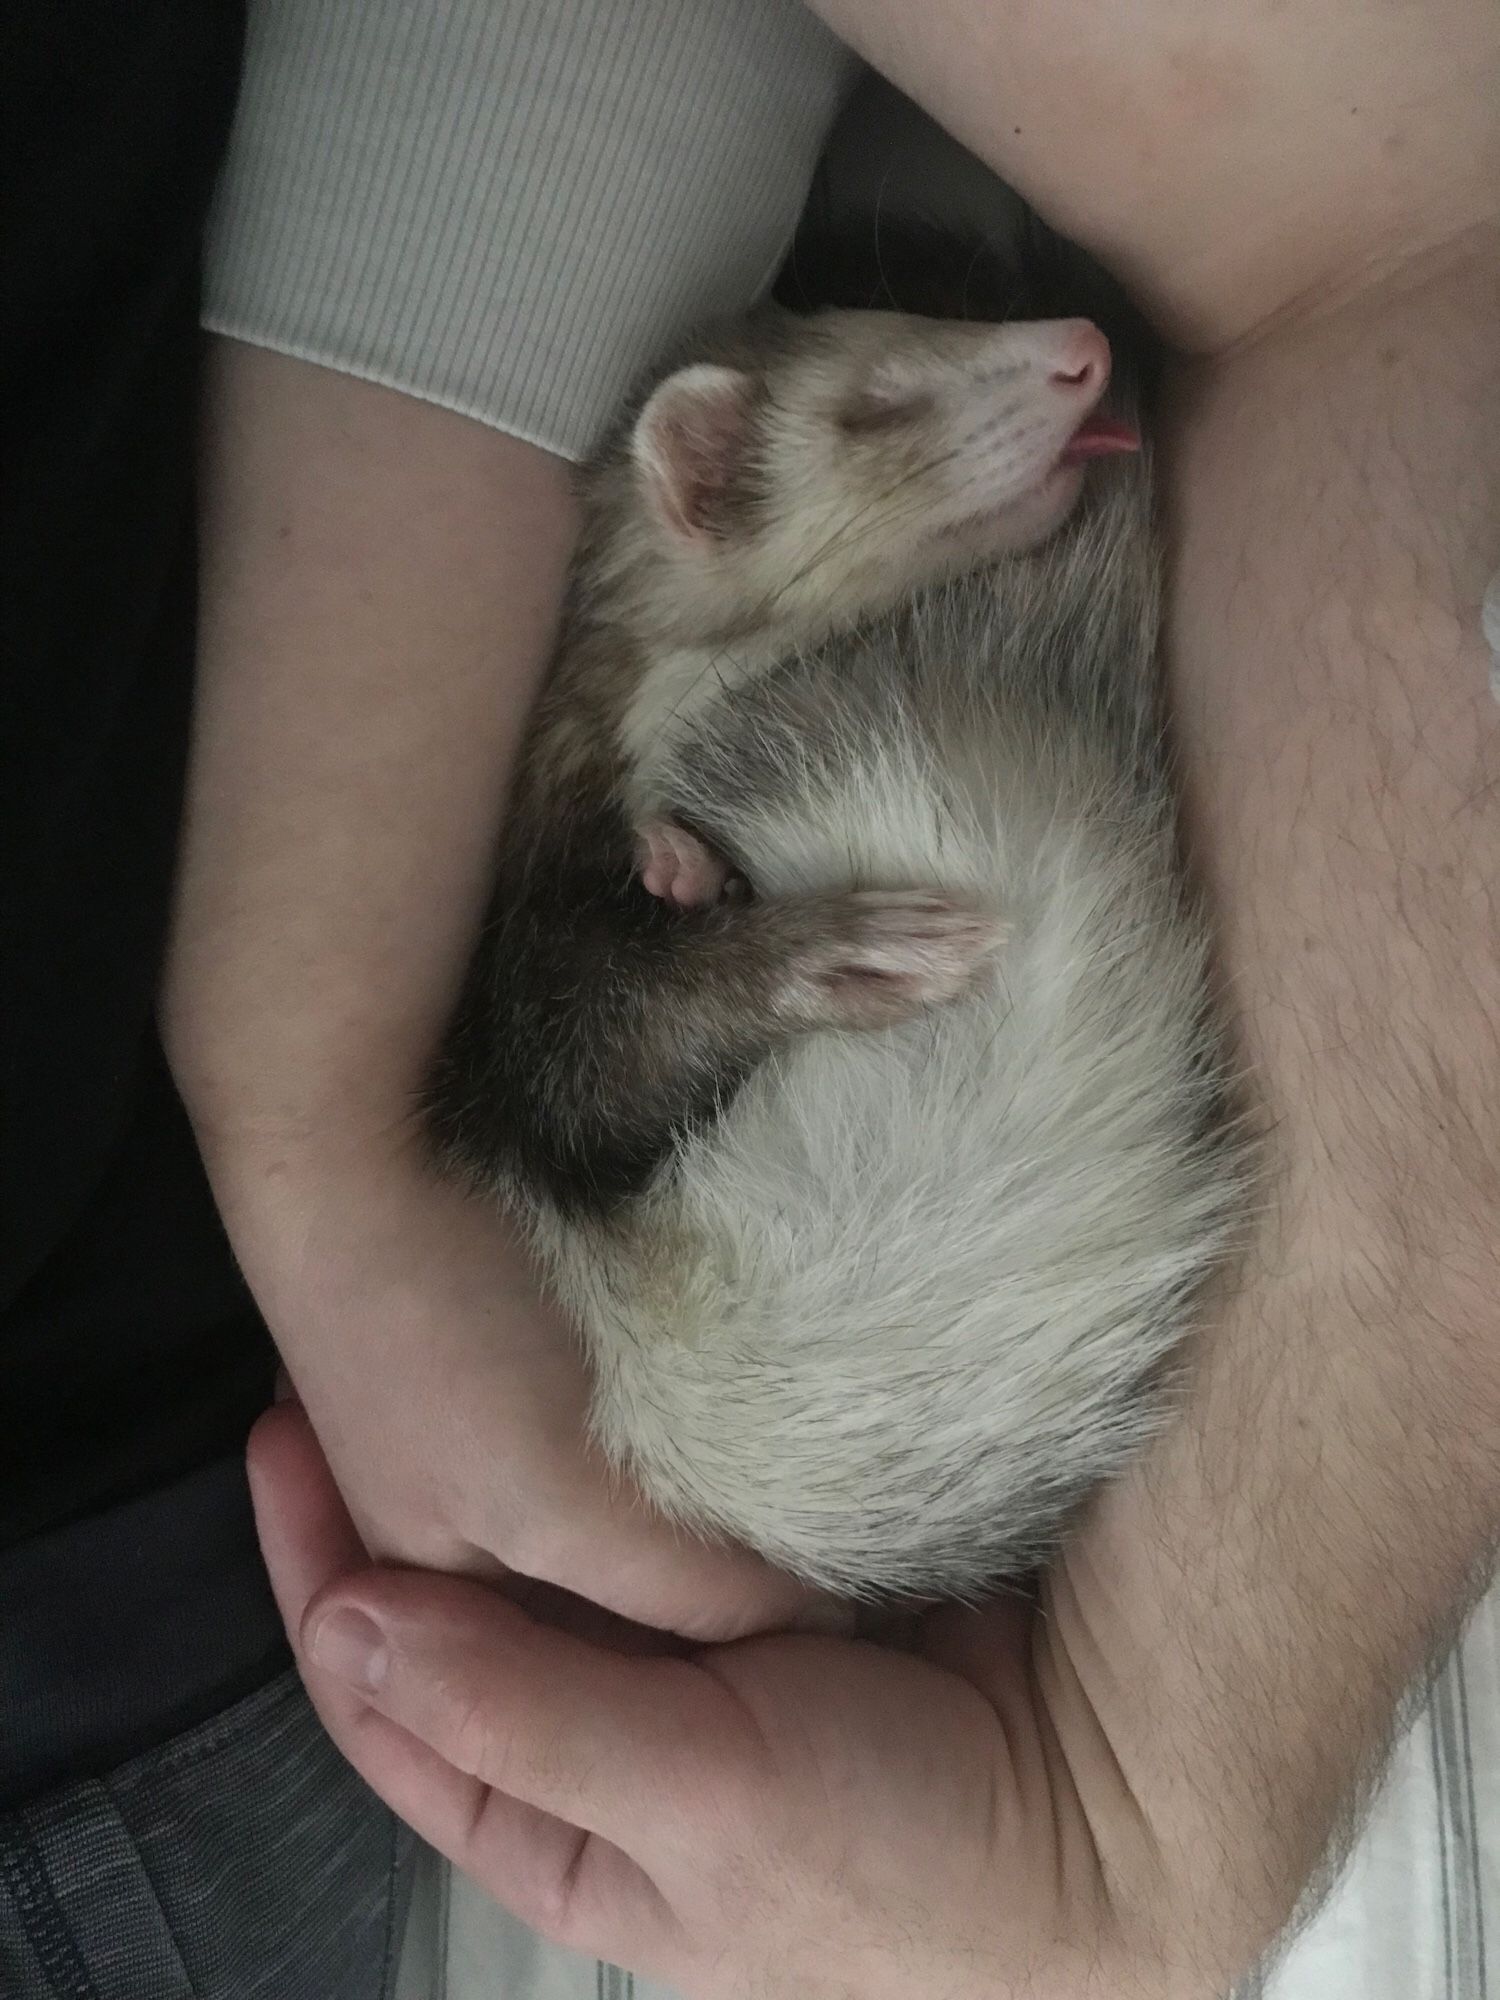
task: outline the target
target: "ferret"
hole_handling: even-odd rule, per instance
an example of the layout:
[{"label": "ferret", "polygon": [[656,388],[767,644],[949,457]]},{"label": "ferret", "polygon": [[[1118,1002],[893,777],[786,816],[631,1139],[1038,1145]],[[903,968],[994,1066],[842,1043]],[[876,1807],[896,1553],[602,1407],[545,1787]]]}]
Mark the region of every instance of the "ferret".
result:
[{"label": "ferret", "polygon": [[772,306],[697,344],[638,399],[582,482],[585,526],[556,657],[529,728],[504,829],[493,906],[434,1089],[434,1123],[446,1166],[524,1218],[551,1288],[580,1329],[591,1365],[595,1439],[664,1515],[849,1597],[974,1596],[1047,1560],[1083,1501],[1139,1448],[1161,1418],[1195,1293],[1230,1244],[1244,1189],[1206,977],[1206,933],[1180,868],[1157,685],[1158,561],[1148,461],[1127,396],[1106,412],[1111,344],[1086,316],[978,323],[859,308],[796,314]]}]

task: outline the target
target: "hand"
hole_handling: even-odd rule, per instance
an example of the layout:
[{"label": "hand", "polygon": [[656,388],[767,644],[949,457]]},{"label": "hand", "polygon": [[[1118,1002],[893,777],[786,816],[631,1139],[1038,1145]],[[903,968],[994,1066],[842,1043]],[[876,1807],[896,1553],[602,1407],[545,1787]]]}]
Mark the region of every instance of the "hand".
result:
[{"label": "hand", "polygon": [[[693,2000],[813,2000],[921,1995],[923,2000],[1133,2000],[1214,1991],[1219,1967],[1185,1969],[1193,1949],[1191,1907],[1151,1871],[1150,1843],[1103,1754],[1062,1755],[1045,1682],[1034,1675],[1027,1606],[937,1615],[909,1653],[825,1638],[779,1636],[673,1657],[632,1657],[541,1626],[475,1582],[361,1568],[363,1553],[304,1420],[293,1409],[266,1417],[252,1441],[251,1473],[264,1549],[309,1692],[334,1739],[370,1784],[431,1843],[547,1938],[660,1978]],[[1149,1886],[1122,1909],[1110,1895],[1121,1883]],[[359,1642],[379,1637],[382,1656],[364,1659]],[[1106,1880],[1100,1854],[1123,1867]]]},{"label": "hand", "polygon": [[530,1268],[500,1217],[437,1178],[415,1155],[370,1140],[357,1162],[287,1170],[238,1233],[262,1306],[279,1331],[290,1377],[333,1467],[367,1550],[380,1557],[495,1577],[503,1569],[568,1588],[623,1616],[701,1638],[733,1635],[821,1615],[808,1592],[743,1552],[698,1543],[656,1517],[585,1443],[586,1378],[576,1339],[539,1297]]}]

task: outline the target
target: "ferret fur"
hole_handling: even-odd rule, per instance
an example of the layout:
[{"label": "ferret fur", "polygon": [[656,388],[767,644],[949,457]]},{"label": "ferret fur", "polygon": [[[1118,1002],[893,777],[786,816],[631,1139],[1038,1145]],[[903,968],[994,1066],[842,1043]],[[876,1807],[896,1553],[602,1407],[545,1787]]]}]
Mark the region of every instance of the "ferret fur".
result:
[{"label": "ferret fur", "polygon": [[[593,1427],[603,1449],[665,1514],[844,1594],[975,1594],[1046,1559],[1081,1502],[1135,1453],[1161,1418],[1195,1294],[1231,1241],[1245,1186],[1206,989],[1207,937],[1180,870],[1157,679],[1158,559],[1147,452],[1091,466],[1076,510],[1039,548],[918,580],[882,549],[883,523],[825,549],[817,456],[773,485],[786,517],[766,522],[767,456],[799,448],[778,405],[777,368],[821,340],[834,368],[855,336],[879,354],[880,329],[772,313],[694,350],[691,365],[746,371],[756,443],[746,490],[713,496],[726,548],[749,520],[763,544],[753,590],[673,576],[643,523],[632,412],[584,486],[588,521],[561,643],[518,772],[492,913],[436,1090],[436,1122],[449,1164],[524,1216],[553,1290],[582,1332],[594,1376]],[[1003,923],[1005,937],[941,1003],[863,1031],[811,1025],[784,1006],[781,969],[837,931],[860,892],[925,890]],[[633,830],[654,813],[694,829],[754,890],[747,902],[681,913],[644,894]]]}]

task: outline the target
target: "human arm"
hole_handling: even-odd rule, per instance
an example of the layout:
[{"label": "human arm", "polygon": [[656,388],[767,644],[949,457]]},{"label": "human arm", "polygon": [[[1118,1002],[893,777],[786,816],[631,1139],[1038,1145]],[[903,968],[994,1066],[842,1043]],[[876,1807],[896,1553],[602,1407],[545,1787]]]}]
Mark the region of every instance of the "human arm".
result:
[{"label": "human arm", "polygon": [[203,612],[196,725],[176,922],[163,1008],[166,1042],[231,1240],[371,1545],[389,1556],[445,1567],[513,1566],[543,1576],[566,1560],[570,1584],[635,1615],[708,1632],[776,1617],[799,1595],[746,1560],[701,1550],[653,1523],[585,1454],[582,1367],[566,1332],[543,1307],[514,1239],[496,1214],[439,1182],[428,1165],[416,1106],[477,925],[517,730],[547,655],[573,528],[567,469],[557,458],[465,418],[320,367],[221,341],[211,365],[205,470]]},{"label": "human arm", "polygon": [[[790,1991],[1068,1996],[1212,1995],[1282,1924],[1385,1745],[1398,1699],[1451,1633],[1494,1546],[1500,1490],[1500,1196],[1497,1192],[1496,737],[1477,608],[1500,538],[1494,235],[1474,227],[1468,202],[1495,141],[1497,55],[1472,8],[1425,50],[1443,90],[1396,51],[1397,108],[1412,85],[1432,135],[1450,135],[1451,239],[1393,239],[1377,185],[1363,242],[1383,248],[1372,278],[1345,210],[1326,239],[1325,291],[1307,299],[1306,232],[1291,230],[1299,254],[1226,309],[1215,301],[1216,257],[1267,192],[1251,169],[1283,122],[1250,123],[1231,216],[1207,214],[1198,285],[1124,157],[1049,205],[1077,228],[1091,187],[1134,225],[1136,278],[1171,278],[1211,353],[1182,372],[1169,478],[1175,521],[1172,657],[1196,854],[1219,916],[1225,990],[1265,1111],[1272,1198],[1233,1287],[1212,1306],[1188,1410],[1149,1460],[1104,1503],[1051,1583],[1046,1619],[943,1617],[926,1634],[931,1679],[900,1658],[872,1685],[859,1649],[746,1647],[701,1669],[718,1693],[684,1756],[633,1730],[648,1670],[588,1663],[565,1708],[540,1707],[534,1731],[500,1724],[561,1679],[553,1647],[492,1606],[377,1575],[338,1583],[338,1558],[298,1570],[298,1482],[312,1476],[284,1435],[262,1441],[262,1499],[280,1507],[279,1571],[293,1622],[353,1603],[390,1620],[394,1666],[374,1702],[311,1683],[349,1754],[438,1840],[548,1931],[667,1975],[693,1996],[745,1991],[774,1944]],[[620,1790],[632,1809],[550,1875],[505,1792],[598,1831]],[[635,1753],[594,1777],[548,1753],[572,1720],[600,1723]],[[903,1872],[929,1885],[927,1921],[892,1893]],[[448,1756],[441,1763],[382,1726],[391,1716]],[[1412,175],[1423,215],[1440,206],[1442,180]],[[1037,29],[1067,45],[1057,9]],[[1032,14],[990,12],[997,33]]]},{"label": "human arm", "polygon": [[1362,1784],[1379,1771],[1399,1700],[1440,1658],[1494,1558],[1500,1532],[1500,856],[1500,721],[1489,695],[1476,609],[1500,538],[1500,374],[1492,336],[1500,313],[1500,243],[1483,240],[1362,305],[1184,379],[1174,474],[1177,550],[1171,638],[1191,829],[1218,915],[1224,982],[1261,1101],[1272,1187],[1244,1267],[1210,1313],[1185,1414],[1142,1468],[1107,1498],[1055,1577],[1038,1660],[1085,1731],[1101,1726],[1175,1878],[1241,1939],[1288,1908],[1357,1817]]},{"label": "human arm", "polygon": [[[1354,351],[1444,323],[1448,420],[1399,382],[1412,433],[1374,431],[1410,458],[1414,526],[1466,459],[1489,370],[1468,267],[1388,302],[1359,329],[1332,324],[1225,382],[1206,369],[1183,481],[1242,451],[1252,516],[1266,490],[1281,532],[1320,558],[1301,569],[1317,601],[1240,586],[1244,624],[1233,611],[1239,556],[1221,570],[1214,639],[1250,649],[1256,664],[1188,720],[1203,785],[1199,825],[1241,834],[1219,865],[1247,913],[1224,937],[1247,1041],[1274,1091],[1277,1205],[1238,1285],[1217,1304],[1188,1411],[1145,1464],[1106,1499],[1051,1581],[1040,1618],[1015,1608],[935,1616],[908,1655],[822,1641],[756,1641],[686,1661],[624,1662],[535,1628],[476,1592],[375,1572],[356,1577],[313,1456],[285,1418],[257,1441],[256,1471],[268,1552],[291,1628],[313,1642],[329,1609],[354,1606],[381,1619],[391,1648],[384,1682],[352,1691],[307,1662],[309,1682],[345,1752],[420,1829],[548,1935],[664,1977],[692,1997],[834,1994],[1206,2000],[1242,1971],[1288,1917],[1384,1747],[1398,1699],[1452,1632],[1500,1526],[1500,1357],[1494,1337],[1495,1227],[1493,999],[1481,990],[1494,930],[1487,913],[1500,832],[1481,779],[1494,739],[1476,636],[1405,597],[1414,565],[1340,511],[1324,412],[1342,441],[1373,380]],[[1461,596],[1474,523],[1461,505],[1446,550],[1421,543]],[[1378,575],[1343,569],[1352,546],[1379,556]],[[1264,521],[1245,549],[1286,560]],[[1263,424],[1267,395],[1287,411],[1286,435]],[[1323,478],[1315,522],[1291,505]],[[1336,576],[1359,578],[1356,603],[1328,590]],[[1422,732],[1410,727],[1416,683],[1426,684]],[[1357,449],[1348,455],[1351,500],[1366,474]],[[1306,635],[1327,634],[1327,658],[1310,664]],[[1216,716],[1236,746],[1203,747]],[[1437,359],[1419,338],[1408,363]]]},{"label": "human arm", "polygon": [[236,123],[207,245],[206,320],[217,332],[205,426],[202,655],[177,923],[163,1006],[167,1043],[238,1256],[374,1545],[412,1561],[549,1570],[569,1546],[579,1587],[692,1630],[739,1630],[796,1600],[762,1570],[649,1530],[628,1497],[612,1495],[579,1441],[586,1389],[569,1334],[544,1313],[503,1221],[426,1171],[415,1109],[479,920],[518,724],[546,659],[573,525],[565,457],[587,455],[637,374],[698,317],[740,309],[755,296],[794,221],[848,61],[819,24],[772,0],[706,13],[671,0],[577,0],[562,16],[461,0],[434,12],[387,0],[323,6],[256,0]]}]

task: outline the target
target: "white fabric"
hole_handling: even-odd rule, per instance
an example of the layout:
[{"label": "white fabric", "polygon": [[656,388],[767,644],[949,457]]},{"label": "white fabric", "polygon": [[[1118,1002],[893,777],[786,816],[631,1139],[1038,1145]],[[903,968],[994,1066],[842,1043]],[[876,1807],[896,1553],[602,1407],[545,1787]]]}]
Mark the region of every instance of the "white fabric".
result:
[{"label": "white fabric", "polygon": [[1500,1992],[1500,1585],[1480,1605],[1462,1644],[1436,1681],[1430,1700],[1398,1748],[1373,1811],[1330,1897],[1274,1970],[1242,1987],[1242,2000],[1486,2000]]},{"label": "white fabric", "polygon": [[690,325],[744,309],[768,284],[790,241],[822,144],[855,66],[839,44],[794,0],[253,0],[239,110],[209,236],[205,319],[210,329],[402,389],[574,458],[587,455],[639,373]]}]

